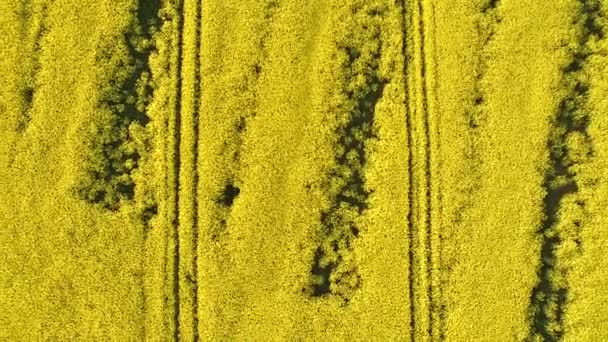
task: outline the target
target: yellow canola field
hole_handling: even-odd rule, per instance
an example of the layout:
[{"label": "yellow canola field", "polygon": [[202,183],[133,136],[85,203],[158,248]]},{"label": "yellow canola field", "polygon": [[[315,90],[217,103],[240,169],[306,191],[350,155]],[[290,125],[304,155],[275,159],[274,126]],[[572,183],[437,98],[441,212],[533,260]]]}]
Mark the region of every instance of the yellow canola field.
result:
[{"label": "yellow canola field", "polygon": [[1,0],[0,6],[0,340],[19,341],[58,340],[290,341],[294,340],[383,341],[608,341],[608,287],[606,247],[608,243],[608,123],[607,0],[564,0],[543,2],[516,0],[310,0],[206,0]]}]

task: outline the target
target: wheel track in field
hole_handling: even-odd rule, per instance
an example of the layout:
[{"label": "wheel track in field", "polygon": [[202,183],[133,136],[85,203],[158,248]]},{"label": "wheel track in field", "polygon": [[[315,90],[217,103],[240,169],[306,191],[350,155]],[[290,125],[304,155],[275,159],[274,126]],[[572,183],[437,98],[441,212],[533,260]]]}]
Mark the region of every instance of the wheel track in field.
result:
[{"label": "wheel track in field", "polygon": [[192,268],[194,273],[193,290],[193,322],[194,342],[199,340],[198,328],[199,324],[198,319],[198,229],[198,185],[199,181],[198,172],[199,148],[199,124],[202,92],[201,91],[201,83],[202,79],[200,62],[202,43],[202,0],[196,0],[196,22],[195,59],[194,63],[195,67],[194,95],[193,121],[194,125],[193,130],[194,135],[193,158],[193,190],[194,194],[193,199],[193,215],[192,220],[193,224],[192,228],[193,242],[193,263]]},{"label": "wheel track in field", "polygon": [[428,286],[427,287],[427,299],[429,303],[428,319],[429,323],[428,335],[433,339],[444,339],[445,316],[441,280],[442,254],[443,244],[440,217],[441,206],[440,175],[434,169],[438,170],[440,162],[438,153],[439,149],[439,111],[435,107],[436,103],[434,90],[436,79],[437,61],[434,55],[436,48],[436,38],[435,7],[431,1],[425,6],[423,1],[419,0],[419,32],[421,39],[421,70],[422,82],[421,87],[423,102],[425,149],[425,169],[426,189],[425,195],[426,205],[425,222],[426,230],[426,253]]},{"label": "wheel track in field", "polygon": [[437,79],[438,62],[435,57],[436,49],[436,23],[435,6],[433,2],[429,2],[425,6],[423,1],[419,0],[419,28],[421,40],[421,68],[422,82],[421,86],[423,101],[425,140],[426,144],[425,148],[426,210],[426,252],[428,288],[427,286],[427,299],[429,303],[429,311],[428,315],[429,325],[428,334],[432,339],[445,340],[445,304],[443,296],[442,276],[443,254],[443,237],[441,220],[442,212],[442,202],[440,164],[440,112],[435,90]]},{"label": "wheel track in field", "polygon": [[[178,21],[176,50],[176,92],[174,158],[174,172],[175,176],[174,185],[175,198],[173,222],[175,242],[173,278],[174,312],[174,337],[176,341],[187,337],[181,335],[180,317],[186,313],[187,308],[181,308],[180,291],[191,291],[192,297],[192,306],[188,312],[192,317],[192,340],[199,341],[198,328],[198,246],[198,185],[199,179],[198,175],[199,145],[199,120],[201,101],[201,85],[200,50],[202,43],[201,33],[202,15],[202,2],[197,0],[192,2],[195,6],[195,17],[194,66],[193,75],[183,75],[184,51],[185,4],[184,0],[177,2],[176,15]],[[188,131],[181,125],[188,120],[182,117],[183,113],[182,103],[183,99],[183,78],[193,76],[193,95],[192,126],[193,144],[185,150],[192,149],[192,169],[184,170],[181,160],[182,146],[182,134]],[[179,217],[180,213],[180,180],[184,172],[192,173],[193,187],[187,191],[192,191],[192,199],[191,227],[184,227]],[[187,228],[192,229],[192,246],[180,246],[180,231]],[[181,248],[192,248],[192,260],[181,260]],[[180,266],[188,262],[192,263],[184,270],[180,271]],[[187,282],[191,285],[191,289],[181,282]],[[186,270],[192,269],[192,274]]]},{"label": "wheel track in field", "polygon": [[410,62],[407,49],[408,31],[409,31],[408,24],[406,0],[400,0],[402,33],[402,55],[404,59],[404,63],[403,68],[404,72],[403,83],[403,89],[405,93],[405,100],[404,98],[407,139],[408,149],[408,212],[407,216],[408,228],[408,260],[409,300],[410,304],[409,311],[409,333],[410,341],[414,341],[415,337],[415,325],[414,318],[415,314],[414,305],[415,301],[414,288],[414,271],[413,266],[414,254],[413,250],[414,246],[413,241],[414,236],[413,231],[413,203],[414,195],[413,191],[414,185],[413,162],[413,151],[412,127],[413,127],[410,104],[408,96],[408,91],[409,83],[405,75],[409,69]]},{"label": "wheel track in field", "polygon": [[[547,141],[547,148],[549,152],[550,166],[545,175],[543,186],[546,192],[543,204],[544,217],[537,233],[543,238],[539,254],[538,282],[532,290],[529,307],[531,319],[530,339],[541,336],[545,341],[561,340],[564,336],[564,315],[568,299],[568,290],[567,283],[555,281],[555,277],[567,279],[567,269],[562,265],[557,255],[557,248],[569,239],[560,230],[560,221],[568,218],[561,218],[559,212],[566,197],[575,196],[580,189],[576,171],[573,167],[592,158],[594,153],[591,138],[587,132],[592,115],[584,108],[590,85],[586,77],[584,68],[593,52],[588,44],[605,38],[599,21],[603,14],[600,2],[592,0],[579,0],[580,10],[578,21],[581,30],[576,47],[571,50],[571,58],[568,65],[563,70],[563,83],[568,91],[562,99],[552,121],[550,135]],[[586,154],[583,158],[577,157],[567,144],[568,139],[575,135],[582,136]],[[582,222],[577,218],[572,223],[576,228],[574,240],[580,253],[581,249],[580,231]],[[575,203],[583,211],[586,203],[578,198]]]},{"label": "wheel track in field", "polygon": [[[427,23],[428,17],[433,18],[433,7],[421,0],[417,0],[409,9],[411,13],[407,11],[407,3],[401,2],[404,7],[405,38],[410,37],[413,47],[407,48],[407,42],[402,43],[406,60],[405,70],[416,73],[411,83],[406,82],[406,89],[409,95],[420,96],[420,103],[416,104],[417,98],[407,98],[407,122],[409,153],[409,211],[408,216],[409,232],[410,323],[410,340],[414,341],[419,338],[441,338],[443,331],[442,299],[441,289],[436,285],[439,281],[439,271],[441,260],[441,238],[440,225],[436,224],[435,207],[438,211],[441,204],[434,201],[435,191],[439,191],[438,183],[432,167],[439,161],[434,159],[434,153],[438,145],[436,122],[432,89],[435,75],[429,68],[436,63],[433,58],[434,38],[434,19]],[[424,145],[419,151],[416,147],[417,143]],[[416,164],[424,165],[418,172]],[[424,303],[422,307],[416,307],[419,302]],[[423,319],[419,323],[416,319]],[[408,14],[413,17],[408,19]],[[418,41],[414,36],[418,35]]]},{"label": "wheel track in field", "polygon": [[427,46],[425,30],[426,26],[424,17],[425,11],[425,7],[421,0],[417,1],[419,19],[418,28],[418,33],[420,37],[420,47],[421,63],[420,67],[421,81],[420,88],[422,96],[422,115],[424,115],[425,156],[425,192],[424,194],[426,203],[425,220],[426,233],[425,248],[426,268],[427,286],[427,300],[429,304],[428,316],[429,324],[427,332],[430,337],[434,337],[433,324],[433,313],[435,301],[433,297],[432,280],[432,270],[434,266],[432,258],[432,233],[433,228],[431,224],[432,205],[431,201],[432,175],[432,169],[431,165],[432,161],[431,136],[431,124],[429,116],[429,107],[427,83]]},{"label": "wheel track in field", "polygon": [[176,79],[175,98],[175,114],[174,123],[175,127],[173,148],[174,152],[173,169],[174,167],[174,179],[173,190],[175,195],[173,207],[173,219],[172,226],[174,230],[174,234],[173,273],[173,289],[174,303],[173,311],[174,328],[173,335],[174,341],[180,341],[180,288],[179,273],[180,257],[179,228],[179,181],[181,174],[181,152],[180,147],[182,103],[182,69],[184,18],[184,0],[178,0],[176,4],[176,17],[177,21],[176,40],[176,70],[175,75]]}]

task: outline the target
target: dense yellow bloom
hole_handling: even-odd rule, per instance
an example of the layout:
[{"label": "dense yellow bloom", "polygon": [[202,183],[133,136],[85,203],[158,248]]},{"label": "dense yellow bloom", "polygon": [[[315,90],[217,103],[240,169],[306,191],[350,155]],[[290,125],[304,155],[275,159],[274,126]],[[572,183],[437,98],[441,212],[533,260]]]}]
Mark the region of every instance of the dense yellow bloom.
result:
[{"label": "dense yellow bloom", "polygon": [[531,340],[600,341],[608,339],[608,260],[604,250],[608,242],[608,78],[608,0],[525,1],[521,0],[239,0],[0,0],[0,340],[233,340],[492,341]]}]

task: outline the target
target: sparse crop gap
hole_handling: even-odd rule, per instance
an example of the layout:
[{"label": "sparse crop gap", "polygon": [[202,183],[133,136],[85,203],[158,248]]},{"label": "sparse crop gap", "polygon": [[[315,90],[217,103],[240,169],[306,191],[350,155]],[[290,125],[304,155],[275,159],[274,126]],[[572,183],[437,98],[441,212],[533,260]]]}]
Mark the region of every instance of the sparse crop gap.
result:
[{"label": "sparse crop gap", "polygon": [[481,10],[484,14],[497,8],[499,5],[501,1],[502,0],[486,0],[488,1],[484,4],[482,6]]},{"label": "sparse crop gap", "polygon": [[161,21],[159,16],[159,12],[161,7],[161,0],[139,0],[137,8],[137,12],[138,20],[140,24],[142,33],[145,39],[152,39],[153,35],[158,29],[160,27]]},{"label": "sparse crop gap", "polygon": [[601,16],[602,10],[600,1],[592,0],[580,0],[581,8],[581,12],[583,16],[583,22],[584,30],[583,34],[582,39],[586,43],[590,36],[594,36],[598,39],[603,39],[604,35],[603,28],[599,20]]},{"label": "sparse crop gap", "polygon": [[[21,102],[21,114],[17,123],[16,130],[18,132],[23,133],[29,122],[30,116],[30,110],[34,93],[34,88],[27,76],[22,78],[19,91],[19,95]],[[19,11],[20,33],[20,41],[27,41],[32,16],[31,1],[22,1]],[[25,74],[31,73],[31,70],[26,70]]]},{"label": "sparse crop gap", "polygon": [[158,205],[157,203],[154,203],[146,205],[142,211],[141,216],[142,221],[148,224],[151,219],[155,217],[158,213]]},{"label": "sparse crop gap", "polygon": [[27,108],[31,107],[31,105],[34,95],[34,87],[28,85],[23,88],[21,92],[21,97],[23,100]]},{"label": "sparse crop gap", "polygon": [[19,7],[18,12],[18,19],[20,26],[20,39],[24,42],[28,34],[28,27],[29,21],[32,15],[32,0],[22,0]]},{"label": "sparse crop gap", "polygon": [[276,11],[278,10],[280,5],[278,0],[270,0],[266,5],[264,12],[265,12],[264,17],[265,20],[271,20]]},{"label": "sparse crop gap", "polygon": [[[261,17],[259,31],[261,32],[255,43],[258,52],[247,67],[248,72],[244,79],[238,86],[243,93],[251,93],[253,96],[247,100],[248,109],[239,115],[231,119],[230,128],[232,137],[223,142],[223,149],[228,161],[237,171],[240,167],[243,140],[247,132],[249,121],[253,119],[257,116],[257,106],[258,94],[257,85],[264,72],[264,64],[267,54],[267,49],[266,45],[269,37],[273,18],[280,7],[279,0],[269,0],[262,7],[263,12]],[[219,241],[221,235],[228,227],[226,216],[229,212],[240,193],[240,188],[236,185],[238,177],[233,171],[225,179],[225,184],[221,192],[214,200],[218,207],[216,220],[217,226],[211,230],[210,237],[213,241]]]},{"label": "sparse crop gap", "polygon": [[[568,128],[567,120],[562,116],[567,112],[560,109],[554,133],[548,142],[549,156],[551,164],[543,183],[546,193],[543,210],[545,215],[539,233],[543,238],[540,254],[540,267],[538,271],[539,282],[532,291],[531,298],[534,334],[539,335],[548,340],[555,338],[561,338],[563,331],[561,316],[554,314],[564,310],[567,297],[567,289],[553,282],[554,273],[559,272],[556,266],[557,261],[556,250],[563,241],[555,230],[559,220],[559,212],[562,201],[565,196],[576,193],[578,189],[574,174],[567,163],[569,152],[563,142],[573,130]],[[549,327],[553,325],[558,325],[553,332]],[[552,304],[556,306],[552,310]]]},{"label": "sparse crop gap", "polygon": [[[581,252],[583,247],[582,245],[582,241],[580,237],[576,237],[574,240],[575,243],[579,252]],[[580,222],[576,222],[575,225],[577,229],[580,229]],[[579,233],[580,235],[580,232]]]},{"label": "sparse crop gap", "polygon": [[[322,264],[322,260],[324,259],[324,254],[323,250],[319,247],[315,252],[314,259],[312,264],[312,268],[311,272],[313,277],[312,296],[317,297],[327,296],[331,293],[330,290],[330,276],[333,270],[333,265],[329,264]],[[302,290],[306,293],[306,288]]]},{"label": "sparse crop gap", "polygon": [[467,142],[463,155],[466,157],[464,163],[468,177],[472,179],[463,190],[465,201],[460,204],[459,208],[455,212],[455,223],[459,224],[463,222],[463,215],[472,205],[473,198],[478,188],[478,182],[481,178],[479,171],[479,167],[483,160],[478,147],[481,132],[485,124],[487,99],[485,97],[485,90],[482,85],[488,67],[487,62],[483,56],[483,51],[487,50],[500,23],[501,18],[494,10],[500,6],[500,0],[489,0],[479,8],[482,15],[477,18],[477,27],[478,35],[482,38],[478,48],[481,52],[475,66],[475,82],[473,86],[472,95],[470,105],[464,112],[464,117],[469,129],[465,138]]},{"label": "sparse crop gap", "polygon": [[[381,98],[387,81],[381,78],[378,64],[381,57],[380,31],[378,26],[365,31],[360,25],[354,29],[352,35],[365,35],[369,45],[358,45],[349,42],[349,36],[344,43],[338,43],[338,51],[344,58],[343,71],[348,77],[344,84],[342,91],[349,99],[348,106],[349,110],[347,120],[339,124],[335,132],[338,138],[335,158],[336,166],[329,171],[325,186],[329,188],[333,181],[341,184],[336,193],[330,194],[332,201],[330,207],[320,213],[320,244],[317,248],[311,270],[312,295],[317,297],[330,295],[340,298],[344,306],[348,304],[352,295],[361,287],[362,281],[355,265],[344,262],[345,255],[353,253],[353,242],[361,233],[354,219],[364,213],[368,207],[367,200],[372,191],[365,188],[364,170],[367,157],[365,147],[367,141],[376,138],[374,130],[374,118],[376,105]],[[381,9],[371,14],[360,6],[356,11],[358,16],[376,17],[383,13]],[[364,84],[352,85],[349,78],[364,77]],[[365,70],[361,71],[359,66],[365,66]]]},{"label": "sparse crop gap", "polygon": [[[258,58],[254,60],[250,67],[251,73],[253,77],[253,85],[247,86],[243,82],[243,91],[250,87],[253,87],[254,100],[251,104],[251,110],[238,116],[233,123],[233,128],[236,136],[233,141],[227,142],[225,148],[230,144],[236,147],[231,153],[232,157],[232,163],[236,164],[240,163],[242,140],[247,130],[248,120],[256,117],[256,105],[257,91],[256,89],[258,78],[262,76],[263,70],[263,65],[266,58],[266,42],[270,33],[270,28],[273,18],[280,6],[279,0],[271,0],[266,2],[263,8],[263,18],[261,26],[262,33],[257,42],[257,48],[260,52]],[[234,174],[227,181],[222,193],[215,202],[225,208],[230,208],[235,200],[238,196],[241,190],[235,185]],[[226,224],[221,225],[225,228]]]},{"label": "sparse crop gap", "polygon": [[23,71],[23,76],[20,82],[19,96],[21,101],[21,111],[16,128],[16,132],[24,133],[31,120],[31,113],[36,91],[36,86],[38,75],[40,68],[40,58],[42,51],[42,44],[45,36],[48,30],[46,19],[49,4],[45,3],[38,9],[34,8],[35,4],[30,1],[22,1],[20,11],[21,37],[22,41],[27,42],[33,35],[33,41],[25,45],[28,50],[24,55],[25,63],[21,64],[27,69]]},{"label": "sparse crop gap", "polygon": [[232,209],[235,202],[238,198],[241,192],[240,187],[236,184],[234,176],[228,178],[216,197],[215,196],[214,201],[217,206],[218,210],[216,218],[217,225],[211,228],[209,234],[211,241],[219,242],[223,233],[228,229],[228,217]]},{"label": "sparse crop gap", "polygon": [[499,0],[489,0],[488,2],[488,6],[491,8],[496,8],[498,6]]},{"label": "sparse crop gap", "polygon": [[498,27],[501,23],[502,17],[499,12],[499,9],[501,4],[501,0],[490,0],[481,6],[480,11],[480,15],[477,19],[477,23],[476,23],[478,32],[483,41],[482,45],[482,49],[490,43],[494,36]]},{"label": "sparse crop gap", "polygon": [[263,69],[263,63],[267,57],[267,42],[271,32],[272,23],[276,14],[280,8],[280,4],[279,0],[270,0],[264,5],[263,12],[263,18],[260,29],[261,33],[260,37],[257,43],[259,52],[260,52],[258,60],[254,62],[253,68],[254,76],[257,78],[261,76]]},{"label": "sparse crop gap", "polygon": [[208,230],[208,238],[211,242],[215,243],[219,243],[220,242],[221,234],[226,230],[227,224],[226,218],[222,217],[218,217],[216,220],[217,224],[215,225],[210,226]]},{"label": "sparse crop gap", "polygon": [[20,120],[18,121],[17,128],[17,132],[24,132],[29,123],[31,118],[30,113],[32,106],[34,95],[34,87],[26,83],[20,91],[20,95],[22,106]]},{"label": "sparse crop gap", "polygon": [[[484,84],[489,66],[488,55],[496,33],[501,27],[502,17],[500,0],[485,0],[478,5],[474,23],[477,37],[475,47],[476,57],[472,63],[474,79],[469,92],[470,96],[461,114],[465,130],[465,134],[462,138],[464,142],[464,148],[460,151],[462,158],[462,165],[460,169],[460,175],[467,180],[460,185],[458,190],[461,195],[456,204],[454,209],[450,211],[449,215],[452,219],[452,223],[458,228],[470,224],[467,218],[470,211],[478,200],[479,193],[483,177],[482,166],[485,162],[485,158],[481,144],[483,132],[486,128],[488,101]],[[432,298],[431,309],[436,312],[436,317],[439,321],[437,332],[432,330],[432,334],[440,339],[444,339],[446,335],[447,320],[449,309],[448,304],[443,300],[444,285],[441,285],[439,299]],[[442,277],[449,277],[453,269],[452,265],[453,259],[444,259],[442,250],[439,250],[440,257]],[[439,232],[439,240],[441,241],[445,238]],[[429,168],[434,160],[429,160]]]},{"label": "sparse crop gap", "polygon": [[[89,165],[88,180],[81,183],[76,191],[80,198],[90,203],[112,211],[118,210],[122,201],[130,201],[134,199],[136,185],[132,179],[132,174],[140,165],[141,155],[149,153],[144,146],[137,146],[132,131],[147,126],[151,119],[148,115],[147,109],[152,97],[151,73],[148,60],[154,49],[152,38],[160,24],[159,14],[160,0],[146,1],[141,0],[134,9],[133,20],[122,38],[128,53],[115,66],[115,76],[110,81],[109,87],[104,90],[100,106],[111,112],[111,117],[101,124],[101,136],[94,137],[93,148],[94,162]],[[112,59],[113,50],[102,46],[98,58],[100,63],[106,63]]]},{"label": "sparse crop gap", "polygon": [[[356,238],[359,236],[359,229],[355,226],[357,225],[352,224],[350,227],[352,235]],[[351,243],[350,242],[350,240],[347,240],[347,244]]]},{"label": "sparse crop gap", "polygon": [[479,94],[475,97],[474,103],[475,101],[475,105],[480,106],[478,105],[482,105],[485,101],[484,97]]},{"label": "sparse crop gap", "polygon": [[[551,131],[546,143],[549,154],[549,167],[542,182],[546,193],[543,204],[544,217],[537,232],[542,238],[539,258],[538,281],[531,293],[529,310],[532,324],[531,337],[540,337],[546,340],[562,340],[564,333],[563,315],[568,299],[568,291],[567,284],[554,280],[557,278],[566,279],[568,269],[563,268],[556,252],[566,240],[572,239],[579,250],[582,243],[580,236],[581,221],[577,219],[573,221],[574,231],[566,235],[557,228],[560,222],[560,210],[566,197],[576,196],[580,188],[574,166],[584,163],[594,155],[592,142],[587,131],[591,117],[585,109],[589,87],[585,75],[585,66],[592,53],[589,44],[594,40],[603,39],[604,34],[599,23],[602,16],[602,10],[598,2],[590,0],[581,0],[579,18],[573,22],[582,29],[578,37],[577,46],[571,51],[571,60],[563,69],[563,83],[568,92],[563,98],[551,123]],[[579,142],[588,153],[577,157],[567,141],[578,136],[584,138]],[[582,210],[585,206],[585,201],[577,197],[574,204]]]},{"label": "sparse crop gap", "polygon": [[[533,313],[534,317],[533,326],[534,335],[540,335],[546,341],[550,341],[555,340],[559,335],[555,337],[549,328],[552,319],[552,312],[547,308],[553,304],[557,304],[557,310],[561,310],[559,303],[554,303],[556,297],[550,294],[558,291],[552,283],[550,279],[554,271],[553,266],[550,262],[554,261],[555,246],[560,243],[559,237],[550,237],[544,239],[541,249],[541,257],[548,262],[543,263],[539,272],[539,282],[533,290],[532,295],[535,305]],[[565,300],[567,295],[565,292],[562,298]]]},{"label": "sparse crop gap", "polygon": [[224,187],[224,189],[222,194],[219,198],[217,202],[225,207],[229,208],[233,205],[234,201],[236,198],[240,193],[240,189],[230,182]]},{"label": "sparse crop gap", "polygon": [[236,129],[239,134],[243,134],[245,132],[246,126],[246,121],[245,117],[242,116],[238,118],[236,126]]}]

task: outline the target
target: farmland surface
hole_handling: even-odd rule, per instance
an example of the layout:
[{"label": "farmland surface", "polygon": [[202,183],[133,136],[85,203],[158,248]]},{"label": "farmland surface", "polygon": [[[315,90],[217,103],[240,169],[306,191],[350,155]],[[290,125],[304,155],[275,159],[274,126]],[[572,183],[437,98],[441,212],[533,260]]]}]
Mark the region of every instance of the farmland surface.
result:
[{"label": "farmland surface", "polygon": [[0,4],[0,341],[74,340],[229,341],[608,341],[608,0],[307,0],[2,0]]}]

